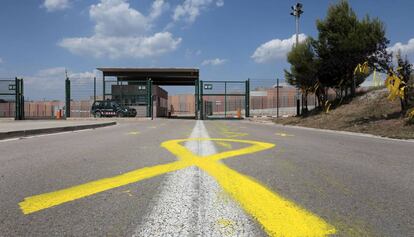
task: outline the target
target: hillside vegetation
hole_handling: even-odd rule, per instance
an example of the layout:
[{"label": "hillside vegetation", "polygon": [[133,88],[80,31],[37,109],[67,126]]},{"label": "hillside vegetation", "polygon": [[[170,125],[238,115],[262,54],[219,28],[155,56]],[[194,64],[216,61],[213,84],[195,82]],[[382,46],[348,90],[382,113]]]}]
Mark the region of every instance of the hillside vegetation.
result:
[{"label": "hillside vegetation", "polygon": [[410,124],[406,118],[402,118],[398,100],[392,102],[387,99],[389,92],[385,89],[377,89],[362,94],[354,98],[346,104],[343,104],[337,108],[332,110],[328,114],[321,111],[311,111],[307,117],[298,117],[280,118],[273,121],[285,125],[294,125],[317,128],[365,133],[393,138],[414,139],[414,125]]}]

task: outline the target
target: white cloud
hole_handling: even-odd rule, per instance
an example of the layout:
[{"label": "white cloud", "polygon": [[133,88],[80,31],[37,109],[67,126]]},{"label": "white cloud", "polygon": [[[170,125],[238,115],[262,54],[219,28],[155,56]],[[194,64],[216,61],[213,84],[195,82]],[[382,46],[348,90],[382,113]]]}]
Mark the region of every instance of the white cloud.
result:
[{"label": "white cloud", "polygon": [[78,88],[83,88],[84,91],[89,89],[91,96],[93,93],[93,78],[98,76],[100,72],[96,70],[83,72],[76,72],[68,70],[64,67],[54,67],[43,69],[38,71],[32,75],[23,75],[24,81],[26,86],[25,89],[25,95],[33,100],[45,98],[48,99],[64,99],[65,92],[64,90],[65,86],[66,72],[72,83],[72,87],[76,92],[72,95],[73,97],[80,96],[84,96],[89,99],[90,94],[79,94]]},{"label": "white cloud", "polygon": [[192,58],[197,57],[201,55],[202,51],[200,50],[196,50],[186,49],[185,53],[185,57],[188,59],[194,59]]},{"label": "white cloud", "polygon": [[177,48],[181,41],[182,38],[174,39],[171,33],[167,32],[161,32],[149,37],[108,37],[94,36],[87,38],[70,38],[62,40],[59,45],[69,50],[73,53],[81,55],[89,55],[98,58],[107,56],[108,57],[114,59],[125,57],[138,58],[143,58],[161,55],[168,52],[173,51]]},{"label": "white cloud", "polygon": [[183,20],[189,23],[193,23],[196,19],[201,13],[204,10],[213,3],[216,3],[217,8],[218,7],[222,7],[224,4],[224,0],[184,0],[184,2],[180,5],[176,6],[176,7],[173,14],[173,20],[176,21]]},{"label": "white cloud", "polygon": [[48,11],[51,12],[55,11],[62,10],[69,8],[70,6],[69,0],[44,0],[44,2],[42,6]]},{"label": "white cloud", "polygon": [[399,42],[388,48],[388,50],[393,52],[395,54],[400,50],[403,55],[408,55],[414,53],[414,37],[407,42],[407,44],[402,44],[404,43]]},{"label": "white cloud", "polygon": [[209,66],[207,65],[216,66],[225,64],[225,63],[229,60],[225,59],[216,58],[214,59],[208,59],[203,61],[202,64],[204,66]]},{"label": "white cloud", "polygon": [[56,67],[52,68],[49,68],[40,70],[34,75],[38,77],[43,77],[47,78],[52,77],[60,77],[65,78],[65,74],[66,70],[65,67]]},{"label": "white cloud", "polygon": [[0,64],[4,62],[2,58],[0,58]]},{"label": "white cloud", "polygon": [[[266,63],[274,60],[281,59],[285,58],[288,52],[290,51],[296,40],[296,35],[292,35],[292,37],[287,39],[274,39],[263,44],[258,47],[255,51],[251,57],[257,63]],[[301,42],[303,41],[308,37],[304,34],[299,34],[299,41]]]},{"label": "white cloud", "polygon": [[168,10],[170,5],[163,0],[155,0],[152,5],[151,10],[149,17],[151,19],[155,19],[162,15],[162,13]]},{"label": "white cloud", "polygon": [[95,28],[95,34],[105,36],[119,36],[140,35],[146,32],[150,27],[151,19],[158,17],[161,13],[164,2],[159,0],[154,2],[150,15],[154,18],[147,17],[137,10],[130,7],[129,3],[125,0],[101,0],[100,3],[91,6],[89,12],[90,18],[96,23]]},{"label": "white cloud", "polygon": [[34,82],[45,81],[43,82],[60,81],[66,79],[66,72],[71,81],[81,82],[85,80],[86,78],[89,82],[90,80],[97,76],[98,72],[99,71],[95,70],[91,72],[87,71],[88,72],[75,72],[68,70],[64,67],[52,67],[54,68],[49,68],[40,70],[32,76],[27,77],[28,79],[27,81],[25,77],[25,84],[26,82],[30,84]]},{"label": "white cloud", "polygon": [[113,59],[120,58],[141,58],[157,56],[175,50],[181,42],[181,38],[174,38],[172,34],[168,32],[161,32],[153,34],[149,34],[153,21],[156,19],[168,8],[168,4],[161,0],[155,0],[152,5],[148,16],[144,16],[142,13],[135,9],[131,8],[127,0],[101,0],[101,2],[90,7],[89,13],[91,20],[95,22],[94,35],[87,37],[81,37],[65,38],[57,44],[71,52],[80,55],[89,55],[97,58],[102,57],[108,57]]}]

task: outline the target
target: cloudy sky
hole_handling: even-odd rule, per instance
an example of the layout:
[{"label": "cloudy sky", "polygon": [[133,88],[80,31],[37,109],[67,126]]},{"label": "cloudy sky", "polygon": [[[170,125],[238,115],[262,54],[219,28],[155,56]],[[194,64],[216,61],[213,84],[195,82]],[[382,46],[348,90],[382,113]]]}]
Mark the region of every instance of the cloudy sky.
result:
[{"label": "cloudy sky", "polygon": [[[283,68],[287,68],[286,55],[294,40],[294,18],[289,15],[290,7],[295,1],[285,0],[112,0],[2,0],[0,10],[0,77],[24,76],[26,83],[41,90],[50,90],[61,85],[66,68],[70,76],[86,80],[97,73],[94,69],[99,67],[200,67],[202,80],[244,80],[248,78],[268,78],[283,77]],[[386,24],[388,37],[391,41],[390,48],[400,49],[414,61],[414,32],[411,25],[414,21],[414,0],[369,0],[363,1],[351,0],[350,3],[359,16],[367,14],[381,18]],[[315,20],[324,17],[329,4],[337,2],[333,0],[303,0],[305,14],[301,18],[301,39],[311,36],[316,36]],[[31,97],[36,97],[41,92],[37,91]]]}]

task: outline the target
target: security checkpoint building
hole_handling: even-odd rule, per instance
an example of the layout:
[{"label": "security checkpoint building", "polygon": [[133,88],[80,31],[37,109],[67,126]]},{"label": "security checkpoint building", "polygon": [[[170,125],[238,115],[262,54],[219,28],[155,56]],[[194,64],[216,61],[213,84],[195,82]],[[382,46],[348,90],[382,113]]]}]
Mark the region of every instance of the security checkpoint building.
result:
[{"label": "security checkpoint building", "polygon": [[195,118],[199,118],[199,69],[191,68],[96,68],[102,72],[103,88],[102,87],[103,100],[112,99],[123,105],[127,105],[136,108],[139,116],[150,117],[162,117],[167,116],[168,106],[168,93],[159,86],[194,86],[195,96]]}]

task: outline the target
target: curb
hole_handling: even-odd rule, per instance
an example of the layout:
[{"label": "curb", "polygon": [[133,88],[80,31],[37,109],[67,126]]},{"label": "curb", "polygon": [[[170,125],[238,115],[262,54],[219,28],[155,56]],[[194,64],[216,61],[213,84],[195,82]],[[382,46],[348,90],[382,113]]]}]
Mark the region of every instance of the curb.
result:
[{"label": "curb", "polygon": [[0,140],[22,137],[30,136],[44,134],[49,134],[62,132],[66,132],[80,130],[91,129],[103,127],[116,125],[118,123],[114,122],[106,122],[108,123],[90,124],[84,125],[66,126],[62,127],[46,128],[37,129],[23,130],[6,132],[0,133]]}]

